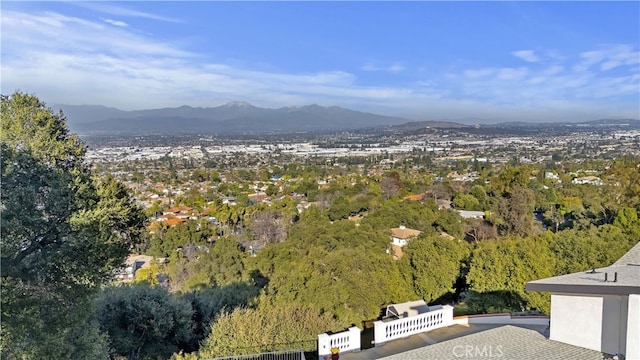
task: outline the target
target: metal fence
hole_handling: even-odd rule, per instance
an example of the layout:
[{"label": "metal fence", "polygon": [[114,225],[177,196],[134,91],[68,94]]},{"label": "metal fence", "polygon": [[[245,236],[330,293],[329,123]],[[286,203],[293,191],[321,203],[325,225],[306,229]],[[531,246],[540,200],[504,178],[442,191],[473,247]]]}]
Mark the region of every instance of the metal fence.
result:
[{"label": "metal fence", "polygon": [[242,355],[238,355],[208,359],[205,360],[306,360],[303,349],[297,350],[287,350],[268,352],[253,354]]}]

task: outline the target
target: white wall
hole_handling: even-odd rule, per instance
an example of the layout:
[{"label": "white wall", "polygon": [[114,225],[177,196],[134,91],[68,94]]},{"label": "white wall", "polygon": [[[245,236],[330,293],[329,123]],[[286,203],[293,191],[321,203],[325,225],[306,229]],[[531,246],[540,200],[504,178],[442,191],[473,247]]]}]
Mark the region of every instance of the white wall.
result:
[{"label": "white wall", "polygon": [[339,349],[340,353],[351,351],[360,351],[361,347],[361,330],[357,327],[354,326],[345,331],[330,335],[325,333],[318,335],[318,354],[321,359],[325,356],[331,354],[331,348],[335,347]]},{"label": "white wall", "polygon": [[628,319],[627,323],[626,344],[626,350],[625,355],[626,359],[640,359],[640,294],[630,294],[628,298],[628,308],[627,313]]},{"label": "white wall", "polygon": [[621,325],[621,316],[626,315],[626,311],[621,308],[626,304],[626,300],[621,296],[614,295],[558,294],[551,294],[551,310],[550,339],[610,354],[617,354],[625,351],[621,346],[625,342],[620,339],[622,335],[626,338],[625,330]]},{"label": "white wall", "polygon": [[594,350],[599,350],[601,345],[602,317],[603,297],[552,294],[551,299],[551,308],[550,339]]}]

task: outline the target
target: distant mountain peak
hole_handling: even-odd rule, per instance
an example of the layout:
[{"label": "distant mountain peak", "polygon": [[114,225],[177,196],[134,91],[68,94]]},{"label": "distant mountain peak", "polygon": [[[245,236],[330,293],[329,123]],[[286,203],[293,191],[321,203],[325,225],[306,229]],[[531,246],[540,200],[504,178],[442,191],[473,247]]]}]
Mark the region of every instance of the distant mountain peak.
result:
[{"label": "distant mountain peak", "polygon": [[246,108],[250,107],[254,107],[253,105],[247,102],[241,101],[231,101],[222,106],[229,107]]}]

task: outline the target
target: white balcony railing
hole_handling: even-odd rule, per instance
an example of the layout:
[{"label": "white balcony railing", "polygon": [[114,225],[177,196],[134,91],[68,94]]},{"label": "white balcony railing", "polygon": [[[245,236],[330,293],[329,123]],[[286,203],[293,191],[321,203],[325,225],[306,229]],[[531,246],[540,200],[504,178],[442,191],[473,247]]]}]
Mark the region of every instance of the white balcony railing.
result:
[{"label": "white balcony railing", "polygon": [[349,351],[359,351],[361,348],[361,330],[357,327],[354,326],[345,331],[329,335],[325,333],[318,335],[318,354],[320,359],[327,355],[331,355],[331,348],[338,348],[341,353]]},{"label": "white balcony railing", "polygon": [[445,305],[429,312],[409,317],[392,320],[378,321],[374,322],[374,337],[375,345],[378,346],[389,341],[406,337],[416,334],[452,325],[453,323],[453,306]]}]

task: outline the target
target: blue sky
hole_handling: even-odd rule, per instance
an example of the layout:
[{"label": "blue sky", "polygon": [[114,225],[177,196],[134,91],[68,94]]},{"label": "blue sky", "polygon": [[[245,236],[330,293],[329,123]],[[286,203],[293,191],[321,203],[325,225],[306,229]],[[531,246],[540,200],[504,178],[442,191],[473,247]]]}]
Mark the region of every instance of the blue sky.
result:
[{"label": "blue sky", "polygon": [[447,120],[471,122],[589,120],[606,117],[640,117],[640,3],[635,1],[617,2],[362,2],[166,2],[134,1],[118,2],[2,2],[2,94],[9,94],[16,90],[33,93],[49,104],[99,104],[127,110],[179,106],[218,106],[230,101],[246,101],[255,105],[272,108],[313,104],[343,106],[351,109],[405,117],[417,120]]}]

